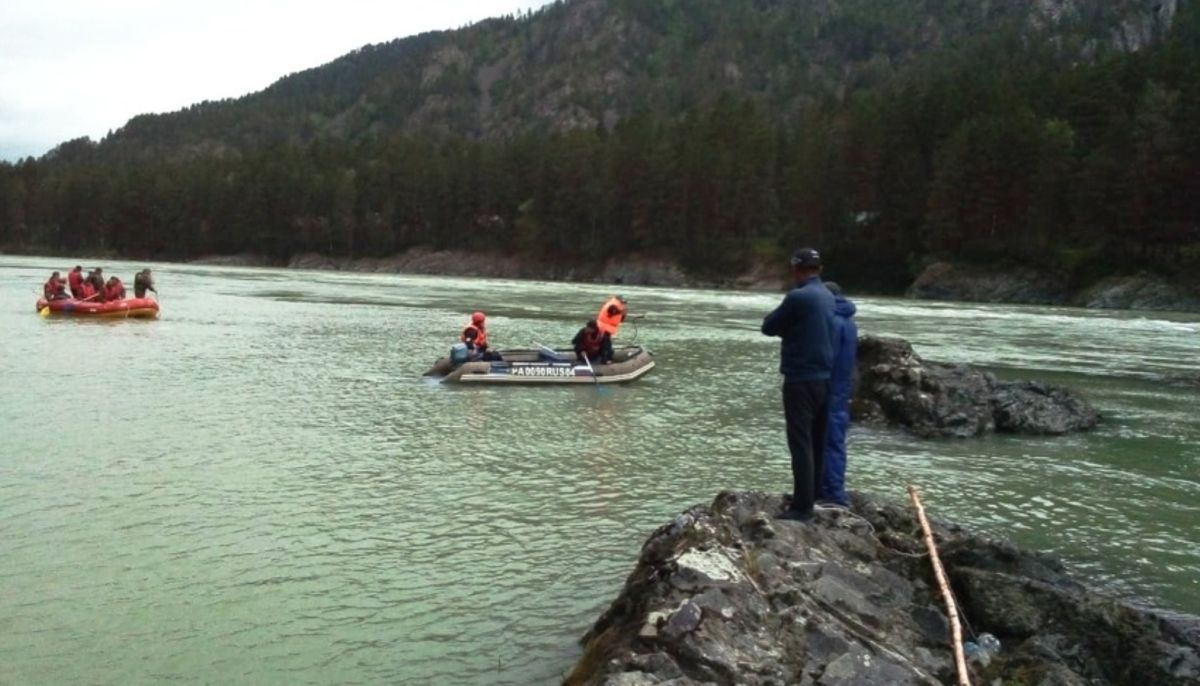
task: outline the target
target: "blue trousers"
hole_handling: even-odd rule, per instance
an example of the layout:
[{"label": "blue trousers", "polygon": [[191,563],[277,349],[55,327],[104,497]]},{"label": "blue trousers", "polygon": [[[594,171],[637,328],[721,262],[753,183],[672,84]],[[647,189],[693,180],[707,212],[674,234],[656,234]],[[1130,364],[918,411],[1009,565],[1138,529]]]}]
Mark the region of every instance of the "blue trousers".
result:
[{"label": "blue trousers", "polygon": [[818,489],[818,499],[848,505],[849,501],[845,488],[845,475],[847,464],[846,438],[850,422],[850,413],[848,407],[831,408],[827,424],[824,452],[822,481]]}]

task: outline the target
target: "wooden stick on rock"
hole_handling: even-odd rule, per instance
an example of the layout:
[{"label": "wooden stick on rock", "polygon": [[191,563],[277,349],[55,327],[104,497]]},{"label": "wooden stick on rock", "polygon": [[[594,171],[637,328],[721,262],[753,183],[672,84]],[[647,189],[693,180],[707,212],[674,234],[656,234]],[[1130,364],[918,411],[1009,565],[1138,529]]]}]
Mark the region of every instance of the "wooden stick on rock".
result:
[{"label": "wooden stick on rock", "polygon": [[941,591],[950,623],[952,638],[952,645],[957,669],[959,686],[971,686],[962,646],[962,632],[955,600],[950,588],[933,536],[932,531],[916,488],[909,484],[908,490],[924,535],[925,543],[929,553],[936,579]]}]

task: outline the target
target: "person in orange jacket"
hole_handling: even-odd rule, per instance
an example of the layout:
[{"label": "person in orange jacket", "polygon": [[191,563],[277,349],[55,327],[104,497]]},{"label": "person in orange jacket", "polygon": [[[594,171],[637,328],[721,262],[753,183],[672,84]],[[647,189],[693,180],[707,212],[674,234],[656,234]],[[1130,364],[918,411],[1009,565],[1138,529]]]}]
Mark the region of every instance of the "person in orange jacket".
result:
[{"label": "person in orange jacket", "polygon": [[84,279],[81,265],[77,265],[68,273],[68,279],[71,295],[74,299],[81,299],[87,297],[83,287]]},{"label": "person in orange jacket", "polygon": [[616,336],[621,324],[626,320],[628,312],[627,301],[623,296],[617,295],[611,297],[605,302],[596,318],[597,325],[600,330],[612,337]]},{"label": "person in orange jacket", "polygon": [[66,299],[69,297],[66,292],[66,285],[60,276],[60,272],[54,271],[43,287],[43,292],[44,298],[48,301],[62,299]]},{"label": "person in orange jacket", "polygon": [[106,284],[105,291],[105,301],[114,301],[126,299],[126,290],[121,280],[115,276],[111,276]]},{"label": "person in orange jacket", "polygon": [[478,311],[472,314],[471,321],[462,331],[459,341],[467,346],[471,360],[498,361],[502,359],[499,354],[488,350],[488,337],[486,327],[486,317],[485,313]]}]

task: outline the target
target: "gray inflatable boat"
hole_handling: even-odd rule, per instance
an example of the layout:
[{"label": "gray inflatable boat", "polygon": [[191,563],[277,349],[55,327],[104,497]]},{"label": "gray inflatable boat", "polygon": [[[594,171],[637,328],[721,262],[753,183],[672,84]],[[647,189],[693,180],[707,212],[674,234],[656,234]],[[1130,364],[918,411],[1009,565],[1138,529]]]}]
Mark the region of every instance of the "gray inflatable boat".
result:
[{"label": "gray inflatable boat", "polygon": [[641,346],[615,348],[613,360],[610,364],[588,364],[576,361],[574,350],[505,350],[497,351],[503,359],[499,361],[476,361],[453,365],[449,357],[440,358],[424,376],[441,377],[444,383],[515,384],[615,384],[632,382],[650,372],[655,366],[652,354]]}]

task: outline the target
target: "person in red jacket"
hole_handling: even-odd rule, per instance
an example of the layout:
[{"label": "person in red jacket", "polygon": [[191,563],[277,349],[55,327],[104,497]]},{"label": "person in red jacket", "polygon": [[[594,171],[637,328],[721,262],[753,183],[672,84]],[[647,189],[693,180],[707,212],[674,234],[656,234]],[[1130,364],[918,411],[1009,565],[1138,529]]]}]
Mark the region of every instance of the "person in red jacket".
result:
[{"label": "person in red jacket", "polygon": [[115,276],[111,276],[106,284],[104,300],[109,301],[122,300],[126,298],[126,290],[121,280]]},{"label": "person in red jacket", "polygon": [[61,299],[66,299],[69,297],[66,292],[65,284],[61,278],[59,272],[55,270],[44,285],[43,292],[45,299],[49,301]]},{"label": "person in red jacket", "polygon": [[72,297],[76,299],[81,299],[86,297],[83,289],[84,277],[81,265],[77,265],[68,273],[68,281]]}]

